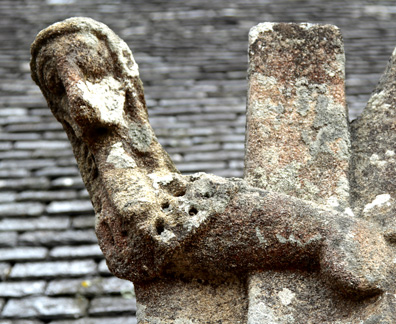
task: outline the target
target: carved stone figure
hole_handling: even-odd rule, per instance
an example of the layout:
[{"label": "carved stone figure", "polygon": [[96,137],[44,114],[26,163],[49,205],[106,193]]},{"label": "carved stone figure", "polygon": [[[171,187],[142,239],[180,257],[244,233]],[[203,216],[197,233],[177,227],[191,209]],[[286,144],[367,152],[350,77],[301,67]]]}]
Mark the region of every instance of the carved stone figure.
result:
[{"label": "carved stone figure", "polygon": [[351,144],[344,90],[344,55],[341,37],[337,27],[302,24],[261,24],[251,29],[245,179],[227,179],[203,173],[182,176],[158,142],[150,125],[137,65],[128,46],[106,26],[89,18],[72,18],[51,26],[39,33],[32,47],[31,71],[54,115],[63,126],[71,142],[78,165],[96,213],[96,234],[110,270],[117,276],[134,282],[137,298],[139,323],[395,323],[394,307],[394,239],[393,220],[396,192],[395,171],[395,120],[393,104],[394,70],[392,62],[363,116],[352,128],[352,165],[350,161]]}]

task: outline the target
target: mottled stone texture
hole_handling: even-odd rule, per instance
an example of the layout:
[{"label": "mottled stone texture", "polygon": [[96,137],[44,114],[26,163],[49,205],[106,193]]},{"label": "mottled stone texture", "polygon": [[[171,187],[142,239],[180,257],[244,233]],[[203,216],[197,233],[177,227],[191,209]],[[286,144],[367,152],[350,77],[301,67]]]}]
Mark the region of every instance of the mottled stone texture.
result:
[{"label": "mottled stone texture", "polygon": [[321,323],[391,323],[393,317],[392,270],[393,250],[378,224],[355,216],[349,206],[349,185],[348,176],[350,143],[344,96],[343,48],[339,32],[335,27],[286,24],[266,24],[255,27],[250,34],[250,57],[246,171],[246,179],[227,179],[204,173],[181,175],[157,140],[150,125],[137,65],[128,47],[106,26],[87,18],[73,18],[49,27],[40,33],[32,46],[31,75],[41,89],[54,115],[62,124],[71,142],[84,181],[96,213],[96,234],[110,270],[117,276],[135,282],[138,323],[318,323],[318,317]]},{"label": "mottled stone texture", "polygon": [[328,25],[290,24],[275,24],[265,23],[252,28],[249,37],[249,82],[246,147],[245,178],[253,185],[269,190],[277,191],[323,204],[344,205],[349,199],[348,168],[350,143],[347,120],[347,113],[344,88],[344,52],[340,32],[336,27]]}]

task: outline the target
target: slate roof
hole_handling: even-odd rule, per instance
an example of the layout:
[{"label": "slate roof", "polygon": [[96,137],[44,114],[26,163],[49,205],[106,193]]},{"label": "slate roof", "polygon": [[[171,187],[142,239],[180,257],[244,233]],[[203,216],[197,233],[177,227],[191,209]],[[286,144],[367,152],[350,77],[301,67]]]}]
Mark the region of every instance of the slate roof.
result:
[{"label": "slate roof", "polygon": [[339,25],[344,36],[347,59],[347,93],[352,119],[363,108],[396,43],[396,8],[394,1],[344,0],[325,1],[313,0],[233,0],[133,0],[0,0],[0,323],[52,324],[93,323],[136,323],[136,308],[132,284],[110,275],[96,242],[93,211],[78,172],[70,146],[60,125],[55,121],[38,89],[29,78],[29,47],[38,31],[57,21],[73,16],[88,16],[106,23],[131,46],[144,81],[151,122],[160,140],[183,172],[205,171],[224,176],[242,176],[244,143],[247,54],[247,35],[250,27],[264,21],[329,23]]}]

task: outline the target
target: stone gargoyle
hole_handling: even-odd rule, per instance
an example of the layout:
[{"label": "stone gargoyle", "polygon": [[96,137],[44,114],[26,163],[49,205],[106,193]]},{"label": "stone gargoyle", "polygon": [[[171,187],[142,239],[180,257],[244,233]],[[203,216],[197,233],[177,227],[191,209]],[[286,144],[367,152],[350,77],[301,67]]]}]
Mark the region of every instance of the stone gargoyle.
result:
[{"label": "stone gargoyle", "polygon": [[131,280],[142,292],[137,291],[137,298],[144,300],[144,289],[149,283],[167,279],[204,282],[225,282],[231,278],[246,278],[249,274],[262,271],[292,269],[318,272],[328,286],[351,298],[362,299],[380,295],[389,287],[394,268],[392,247],[388,239],[391,235],[375,222],[351,215],[351,210],[329,207],[325,203],[308,200],[275,190],[268,190],[251,185],[255,182],[234,178],[228,179],[204,173],[182,175],[159,143],[149,123],[142,82],[139,77],[138,67],[128,46],[105,25],[88,18],[72,18],[51,26],[39,33],[32,47],[31,67],[33,80],[38,84],[54,115],[66,131],[96,214],[96,233],[111,272],[121,278]]}]

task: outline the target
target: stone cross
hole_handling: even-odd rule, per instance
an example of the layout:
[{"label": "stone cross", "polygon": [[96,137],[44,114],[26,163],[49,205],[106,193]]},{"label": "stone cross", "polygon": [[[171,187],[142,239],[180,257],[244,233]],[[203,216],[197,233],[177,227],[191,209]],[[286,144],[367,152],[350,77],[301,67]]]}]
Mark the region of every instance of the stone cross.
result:
[{"label": "stone cross", "polygon": [[344,89],[344,55],[342,39],[338,29],[330,25],[264,23],[252,28],[249,35],[249,72],[245,172],[244,179],[227,179],[204,173],[182,176],[158,142],[150,125],[137,65],[128,46],[105,25],[88,18],[72,18],[55,24],[40,32],[32,46],[31,75],[39,86],[56,118],[61,122],[68,136],[96,213],[96,232],[109,269],[117,276],[134,282],[138,307],[138,323],[250,323],[396,323],[396,312],[394,228],[396,189],[396,165],[395,54],[361,118],[349,126]]}]

